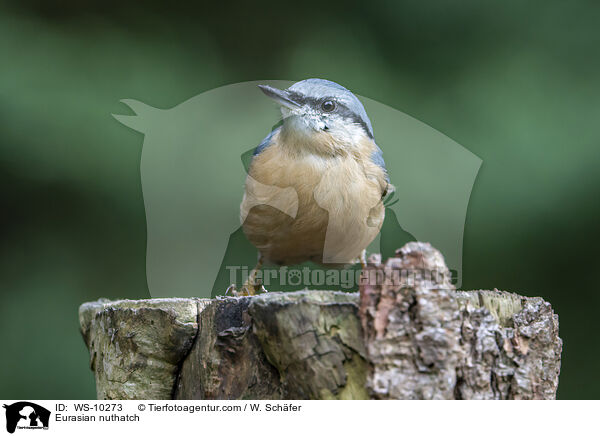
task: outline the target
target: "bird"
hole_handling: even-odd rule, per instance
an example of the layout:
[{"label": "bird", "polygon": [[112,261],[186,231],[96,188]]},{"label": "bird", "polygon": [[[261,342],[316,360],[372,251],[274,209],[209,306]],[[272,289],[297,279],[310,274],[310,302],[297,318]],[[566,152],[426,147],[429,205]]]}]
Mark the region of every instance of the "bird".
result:
[{"label": "bird", "polygon": [[248,170],[240,212],[243,231],[247,238],[258,250],[258,261],[240,292],[233,290],[238,295],[254,295],[264,289],[256,277],[263,264],[293,265],[308,261],[323,265],[341,265],[359,262],[366,266],[366,247],[375,239],[381,228],[385,215],[384,198],[394,189],[386,169],[382,151],[375,142],[372,124],[360,100],[350,91],[337,83],[324,79],[312,78],[297,82],[284,90],[267,85],[259,85],[260,90],[277,103],[281,110],[282,120],[255,149]]}]

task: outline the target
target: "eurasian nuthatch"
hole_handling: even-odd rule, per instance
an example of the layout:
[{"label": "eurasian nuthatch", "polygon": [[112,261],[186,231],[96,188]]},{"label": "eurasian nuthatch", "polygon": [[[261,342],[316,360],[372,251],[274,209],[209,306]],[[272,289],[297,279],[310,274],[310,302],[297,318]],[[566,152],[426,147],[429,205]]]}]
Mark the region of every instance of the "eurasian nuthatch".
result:
[{"label": "eurasian nuthatch", "polygon": [[[381,150],[375,142],[372,125],[361,102],[353,93],[336,83],[321,79],[309,79],[298,82],[284,91],[265,85],[259,86],[262,91],[280,105],[284,123],[269,134],[255,150],[249,169],[241,211],[243,230],[249,240],[259,250],[259,260],[254,272],[261,267],[263,261],[281,265],[297,264],[308,260],[322,264],[345,264],[361,260],[364,265],[365,250],[378,234],[383,223],[385,211],[383,198],[391,188]],[[296,211],[295,218],[265,203],[257,205],[255,199],[250,200],[249,190],[256,186],[256,180],[261,185],[293,189],[297,195],[289,195],[290,208]],[[245,291],[251,294],[255,292],[254,283],[246,284]]]}]

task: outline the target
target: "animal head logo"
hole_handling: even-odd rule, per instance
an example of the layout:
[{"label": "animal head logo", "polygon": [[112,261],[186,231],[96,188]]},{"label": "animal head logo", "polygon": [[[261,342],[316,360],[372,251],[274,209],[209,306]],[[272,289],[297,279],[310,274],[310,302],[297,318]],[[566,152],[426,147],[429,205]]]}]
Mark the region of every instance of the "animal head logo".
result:
[{"label": "animal head logo", "polygon": [[[135,114],[113,116],[123,124],[144,134],[141,162],[141,177],[147,223],[147,278],[151,297],[191,296],[206,297],[223,294],[229,283],[228,265],[254,265],[257,251],[249,245],[240,228],[240,205],[249,162],[254,150],[278,119],[275,107],[256,86],[266,84],[282,89],[293,83],[285,81],[262,81],[233,84],[202,93],[170,109],[157,109],[135,100],[122,100]],[[372,123],[377,143],[382,150],[391,182],[396,187],[395,200],[386,203],[386,216],[380,233],[367,250],[387,257],[406,242],[416,240],[429,242],[442,252],[450,269],[454,272],[454,282],[458,288],[461,282],[463,231],[470,194],[482,161],[468,150],[429,126],[395,109],[365,97],[360,97]],[[294,218],[294,202],[265,200],[265,196],[256,195],[256,205],[264,201]],[[296,194],[273,185],[260,188],[272,193],[269,198],[289,198]]]},{"label": "animal head logo", "polygon": [[22,401],[23,402],[17,402],[10,405],[4,405],[6,417],[6,428],[9,433],[14,433],[17,428],[32,429],[47,429],[49,426],[49,421],[51,412],[43,407],[34,403]]}]

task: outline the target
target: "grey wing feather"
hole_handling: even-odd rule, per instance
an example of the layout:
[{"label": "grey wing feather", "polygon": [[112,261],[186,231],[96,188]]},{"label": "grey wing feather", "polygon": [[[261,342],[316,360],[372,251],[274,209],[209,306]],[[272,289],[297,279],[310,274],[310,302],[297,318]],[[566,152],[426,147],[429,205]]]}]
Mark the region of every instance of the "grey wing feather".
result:
[{"label": "grey wing feather", "polygon": [[389,184],[389,178],[385,164],[382,151],[376,144],[376,148],[371,155],[371,160],[377,165],[384,170],[385,174],[386,180]]},{"label": "grey wing feather", "polygon": [[279,127],[270,132],[262,141],[256,148],[254,151],[253,156],[257,156],[259,154],[271,144],[271,141],[276,132],[281,128]]}]

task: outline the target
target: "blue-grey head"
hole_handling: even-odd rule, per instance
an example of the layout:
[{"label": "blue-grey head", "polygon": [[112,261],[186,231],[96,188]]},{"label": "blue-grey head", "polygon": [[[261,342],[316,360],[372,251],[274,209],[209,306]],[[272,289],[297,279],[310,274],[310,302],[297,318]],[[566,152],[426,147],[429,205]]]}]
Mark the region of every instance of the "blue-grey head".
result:
[{"label": "blue-grey head", "polygon": [[361,102],[352,92],[337,83],[326,80],[313,78],[297,82],[285,90],[281,90],[267,85],[259,85],[260,89],[268,96],[272,98],[280,105],[283,117],[283,123],[282,132],[303,142],[318,141],[334,143],[339,147],[350,146],[354,145],[363,139],[373,140],[374,135],[371,123]]}]

